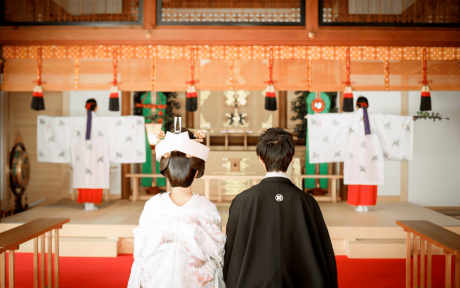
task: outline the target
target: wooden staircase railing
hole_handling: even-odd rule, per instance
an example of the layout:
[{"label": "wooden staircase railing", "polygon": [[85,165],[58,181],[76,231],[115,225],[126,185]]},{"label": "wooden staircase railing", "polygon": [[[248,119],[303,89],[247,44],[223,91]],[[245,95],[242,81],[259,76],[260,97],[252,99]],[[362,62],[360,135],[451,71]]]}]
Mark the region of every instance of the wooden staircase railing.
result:
[{"label": "wooden staircase railing", "polygon": [[[33,239],[34,241],[34,287],[50,288],[53,287],[52,262],[52,230],[54,230],[55,253],[54,262],[54,287],[59,288],[59,231],[65,223],[71,222],[69,218],[40,218],[17,227],[0,233],[0,288],[6,288],[6,250],[9,254],[9,288],[15,288],[15,251],[19,249],[19,245]],[[48,265],[47,269],[48,273],[48,283],[45,287],[45,234],[48,233]],[[39,269],[38,262],[38,238],[40,238],[41,249],[40,266],[41,273],[40,278],[40,286],[38,273]]]},{"label": "wooden staircase railing", "polygon": [[[431,247],[434,245],[442,249],[445,255],[445,288],[451,288],[451,284],[452,255],[455,259],[455,267],[454,288],[460,288],[460,235],[425,220],[408,220],[404,221],[396,221],[396,224],[402,227],[407,234],[406,243],[406,288],[411,288],[411,274],[412,276],[412,287],[417,288],[432,287],[432,256]],[[420,255],[420,275],[418,275],[418,256]],[[427,256],[427,264],[425,268],[425,256]],[[411,273],[411,255],[413,268]],[[426,274],[426,287],[425,284],[425,272]],[[411,242],[411,234],[413,238]],[[420,254],[418,250],[420,247]]]}]

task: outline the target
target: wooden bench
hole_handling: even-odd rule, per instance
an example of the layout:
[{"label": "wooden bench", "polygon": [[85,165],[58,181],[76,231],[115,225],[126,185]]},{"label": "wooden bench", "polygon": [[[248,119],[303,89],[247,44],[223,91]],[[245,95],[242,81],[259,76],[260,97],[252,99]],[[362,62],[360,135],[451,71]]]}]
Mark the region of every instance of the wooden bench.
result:
[{"label": "wooden bench", "polygon": [[15,251],[19,249],[19,245],[33,239],[34,241],[34,256],[33,260],[34,270],[34,287],[39,288],[38,263],[38,238],[40,238],[41,249],[40,266],[41,272],[40,287],[45,288],[45,235],[48,232],[48,284],[46,287],[51,288],[52,284],[52,230],[55,231],[54,235],[55,249],[54,266],[55,288],[59,287],[59,231],[65,223],[69,222],[70,218],[40,218],[4,232],[0,233],[0,260],[1,264],[0,288],[6,288],[6,253],[8,250],[9,256],[9,288],[15,287]]},{"label": "wooden bench", "polygon": [[[434,245],[442,249],[445,255],[445,288],[451,288],[451,255],[455,256],[455,273],[454,282],[455,288],[460,288],[460,235],[425,220],[408,220],[406,221],[396,221],[396,224],[400,226],[407,232],[406,241],[406,288],[410,288],[411,274],[411,257],[413,254],[413,269],[412,273],[413,277],[413,288],[425,287],[425,273],[427,274],[427,287],[431,288],[432,276],[432,256],[431,247]],[[418,265],[419,247],[420,249],[420,278],[418,276]],[[425,272],[425,255],[427,256],[427,263]],[[418,285],[418,279],[420,279],[420,287]],[[411,234],[413,237],[413,241],[411,241]]]},{"label": "wooden bench", "polygon": [[[243,179],[252,180],[253,185],[256,185],[258,181],[263,179],[266,176],[262,175],[205,175],[198,179],[205,180],[205,196],[208,200],[210,197],[210,180],[214,179],[218,180],[218,202],[222,202],[222,180],[235,179]],[[336,180],[344,177],[341,175],[296,175],[292,178],[299,178],[303,179],[307,178],[318,179],[330,179],[331,185],[331,197],[318,196],[318,201],[331,201],[336,204],[337,200],[336,185]],[[139,199],[139,184],[140,178],[161,178],[165,176],[158,174],[127,174],[126,177],[131,177],[133,180],[133,192],[132,201],[134,202]],[[166,180],[167,184],[167,191],[170,191],[170,185],[168,180]]]}]

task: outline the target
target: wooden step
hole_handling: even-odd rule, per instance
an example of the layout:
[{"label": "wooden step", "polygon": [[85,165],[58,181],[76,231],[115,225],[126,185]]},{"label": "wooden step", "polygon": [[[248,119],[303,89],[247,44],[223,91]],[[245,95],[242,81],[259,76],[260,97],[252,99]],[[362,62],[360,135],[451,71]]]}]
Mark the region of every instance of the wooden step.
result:
[{"label": "wooden step", "polygon": [[[387,258],[406,258],[406,246],[405,239],[354,239],[352,240],[345,240],[345,251],[346,255],[350,258],[378,258],[382,259]],[[443,255],[442,250],[432,245],[432,251],[433,255]]]},{"label": "wooden step", "polygon": [[[87,237],[83,238],[60,238],[60,252],[60,256],[65,257],[117,257],[118,251],[118,246],[119,238],[100,238]],[[21,245],[19,250],[16,252],[21,253],[33,253],[33,239]],[[47,243],[47,239],[45,239],[45,243]],[[47,246],[46,251],[47,253]]]}]

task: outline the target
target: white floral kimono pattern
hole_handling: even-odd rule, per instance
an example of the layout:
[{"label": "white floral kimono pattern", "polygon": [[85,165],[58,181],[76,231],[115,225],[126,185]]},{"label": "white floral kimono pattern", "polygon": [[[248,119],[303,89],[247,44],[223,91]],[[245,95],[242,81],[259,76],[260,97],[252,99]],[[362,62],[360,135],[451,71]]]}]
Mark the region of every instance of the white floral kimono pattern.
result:
[{"label": "white floral kimono pattern", "polygon": [[226,237],[221,228],[221,218],[215,205],[204,197],[196,194],[183,206],[178,206],[171,200],[169,192],[154,196],[146,203],[139,221],[139,226],[133,230],[134,238],[134,260],[128,285],[129,288],[152,288],[166,287],[171,288],[206,287],[225,288],[222,271],[224,255],[224,248]]}]

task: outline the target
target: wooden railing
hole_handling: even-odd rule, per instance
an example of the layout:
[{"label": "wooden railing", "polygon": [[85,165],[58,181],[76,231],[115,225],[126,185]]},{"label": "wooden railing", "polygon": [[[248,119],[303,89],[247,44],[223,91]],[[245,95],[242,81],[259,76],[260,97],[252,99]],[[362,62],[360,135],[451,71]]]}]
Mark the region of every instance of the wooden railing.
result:
[{"label": "wooden railing", "polygon": [[[256,185],[259,180],[261,180],[266,176],[260,175],[205,175],[198,179],[205,180],[205,197],[210,200],[210,179],[218,180],[218,202],[222,202],[222,180],[239,179],[243,179],[252,180],[252,184]],[[341,175],[293,175],[292,178],[299,178],[303,179],[307,178],[316,179],[331,179],[331,196],[324,198],[318,197],[319,200],[326,201],[332,201],[333,203],[337,203],[336,180],[344,177]],[[139,199],[139,184],[140,178],[161,178],[165,176],[158,174],[128,174],[125,176],[133,179],[133,192],[132,201],[134,202]],[[167,182],[167,191],[171,191],[171,188],[168,179]]]},{"label": "wooden railing", "polygon": [[[0,263],[1,268],[0,283],[0,288],[6,288],[6,250],[9,254],[9,288],[15,288],[15,251],[18,250],[20,245],[30,240],[34,239],[34,255],[33,259],[34,271],[34,287],[49,288],[53,287],[52,250],[52,230],[54,230],[55,253],[54,262],[54,287],[59,288],[59,231],[65,223],[69,222],[70,218],[40,218],[4,232],[0,233]],[[48,233],[48,263],[47,267],[48,277],[48,283],[45,287],[45,234]],[[38,241],[39,237],[41,246],[40,267],[40,286],[38,273],[39,269],[38,250]]]},{"label": "wooden railing", "polygon": [[[445,288],[451,288],[451,282],[452,256],[455,256],[455,273],[454,282],[455,288],[460,288],[460,235],[427,221],[408,220],[406,221],[396,221],[396,224],[402,227],[407,234],[406,241],[406,288],[411,288],[411,274],[413,280],[412,285],[413,288],[424,287],[432,288],[432,244],[442,249],[445,255]],[[419,247],[420,249],[420,275],[418,275],[418,265]],[[425,268],[425,254],[427,257],[427,264]],[[411,255],[413,268],[411,273]],[[427,282],[425,287],[425,275]],[[414,237],[411,242],[411,235]]]}]

